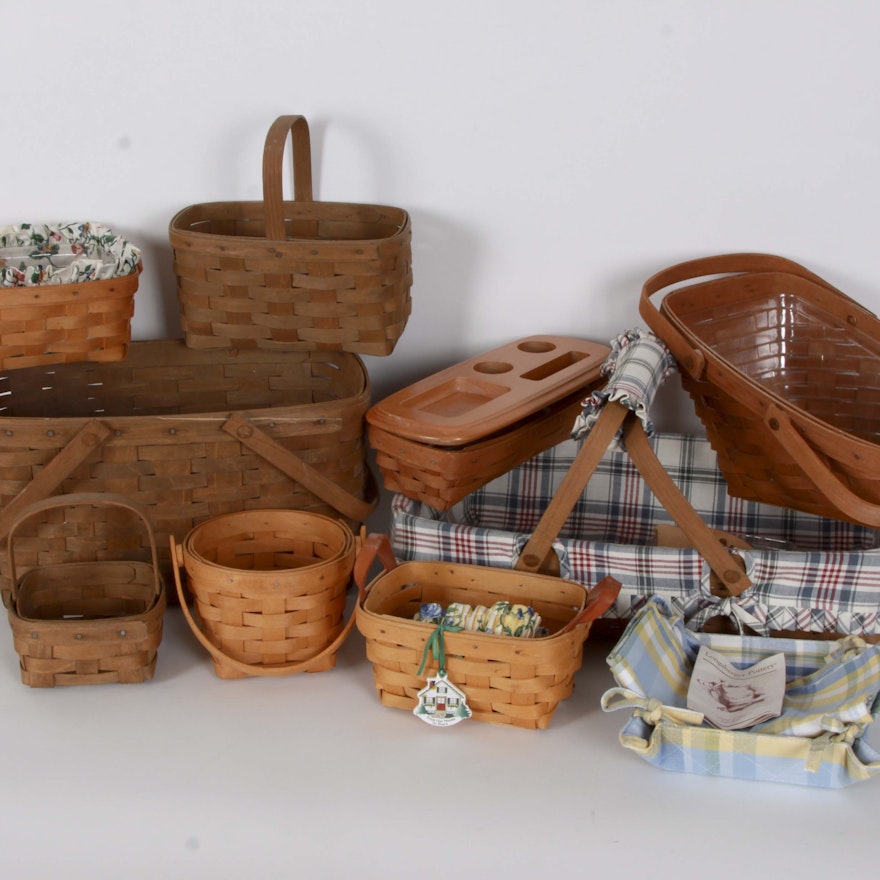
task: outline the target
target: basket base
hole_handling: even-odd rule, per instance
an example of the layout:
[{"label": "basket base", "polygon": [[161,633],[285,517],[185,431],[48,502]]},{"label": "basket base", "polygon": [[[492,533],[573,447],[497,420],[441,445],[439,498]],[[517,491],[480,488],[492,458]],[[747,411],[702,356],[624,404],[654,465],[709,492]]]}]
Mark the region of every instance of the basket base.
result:
[{"label": "basket base", "polygon": [[71,686],[109,684],[137,684],[152,680],[154,676],[157,657],[155,651],[151,660],[143,665],[136,665],[131,668],[99,671],[95,663],[93,671],[89,671],[81,663],[71,664],[71,668],[66,670],[57,669],[45,671],[29,668],[30,660],[22,659],[20,666],[21,680],[23,684],[32,688],[51,688],[57,686]]},{"label": "basket base", "polygon": [[[558,702],[551,705],[547,704],[537,707],[533,705],[522,708],[523,715],[509,714],[496,711],[489,705],[468,698],[468,705],[472,712],[472,720],[526,729],[547,729],[558,706]],[[406,710],[412,713],[418,702],[417,691],[409,694],[409,688],[405,689],[406,693],[402,694],[395,693],[377,683],[376,688],[382,706]],[[513,713],[517,710],[512,708]]]},{"label": "basket base", "polygon": [[[254,677],[212,657],[214,671],[218,678],[225,680],[233,680]],[[302,671],[309,673],[325,671],[332,669],[336,666],[336,652],[321,659]],[[267,665],[266,669],[272,669],[271,665]]]}]

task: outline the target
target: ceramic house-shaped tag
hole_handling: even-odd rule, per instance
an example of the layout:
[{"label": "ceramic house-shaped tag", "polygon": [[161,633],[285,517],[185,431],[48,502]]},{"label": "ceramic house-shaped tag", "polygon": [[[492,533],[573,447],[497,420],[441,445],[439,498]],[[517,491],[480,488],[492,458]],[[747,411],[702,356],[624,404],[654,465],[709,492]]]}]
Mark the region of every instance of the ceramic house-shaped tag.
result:
[{"label": "ceramic house-shaped tag", "polygon": [[472,713],[468,705],[465,693],[447,679],[444,673],[440,673],[437,677],[429,678],[426,685],[418,694],[418,701],[414,711],[415,715],[431,725],[438,726],[449,726],[471,717]]}]

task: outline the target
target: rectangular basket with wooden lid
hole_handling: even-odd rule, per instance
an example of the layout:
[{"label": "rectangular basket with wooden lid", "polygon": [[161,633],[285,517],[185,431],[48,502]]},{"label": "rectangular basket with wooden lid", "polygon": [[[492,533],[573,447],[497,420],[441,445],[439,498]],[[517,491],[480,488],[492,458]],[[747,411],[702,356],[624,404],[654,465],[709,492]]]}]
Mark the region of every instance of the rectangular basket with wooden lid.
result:
[{"label": "rectangular basket with wooden lid", "polygon": [[367,411],[370,444],[374,448],[386,488],[424,502],[439,510],[448,508],[485,483],[568,437],[584,398],[599,381],[601,368],[610,349],[605,345],[574,338],[549,335],[537,335],[514,341],[435,373],[387,397]]},{"label": "rectangular basket with wooden lid", "polygon": [[[170,222],[169,237],[173,250],[181,318],[187,345],[196,348],[258,348],[289,351],[328,350],[383,356],[391,353],[403,331],[411,311],[411,227],[409,213],[399,208],[380,205],[313,201],[310,135],[305,117],[280,116],[270,128],[265,141],[263,161],[263,201],[198,203],[180,211]],[[282,163],[288,133],[293,139],[294,201],[284,201],[282,189]]]}]

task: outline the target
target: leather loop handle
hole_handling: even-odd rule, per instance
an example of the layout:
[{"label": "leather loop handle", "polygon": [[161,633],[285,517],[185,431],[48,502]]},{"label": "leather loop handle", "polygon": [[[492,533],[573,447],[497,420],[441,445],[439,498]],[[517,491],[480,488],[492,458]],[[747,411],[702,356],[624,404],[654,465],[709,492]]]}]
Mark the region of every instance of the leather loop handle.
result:
[{"label": "leather loop handle", "polygon": [[359,601],[362,602],[367,592],[369,572],[377,556],[386,570],[392,570],[398,564],[393,552],[389,538],[383,534],[370,534],[364,539],[363,544],[356,558],[353,573],[354,580],[359,592]]},{"label": "leather loop handle", "polygon": [[308,124],[304,116],[297,115],[280,116],[271,126],[266,137],[263,156],[263,196],[266,215],[266,239],[276,241],[286,240],[283,212],[283,161],[288,134],[292,137],[294,196],[295,200],[303,202],[313,202],[310,134]]},{"label": "leather loop handle", "polygon": [[599,618],[614,606],[623,584],[609,576],[607,576],[589,591],[588,600],[583,610],[560,630],[560,633],[566,633],[580,626],[588,625]]},{"label": "leather loop handle", "polygon": [[169,536],[171,551],[171,562],[179,603],[186,621],[196,638],[218,664],[230,667],[248,676],[276,677],[285,676],[307,671],[325,657],[338,650],[349,634],[355,621],[354,610],[342,630],[334,640],[317,654],[305,660],[286,664],[262,665],[247,664],[228,655],[210,641],[196,622],[186,600],[180,574],[180,566],[184,564],[182,546],[177,544],[173,536]]},{"label": "leather loop handle", "polygon": [[714,275],[728,275],[775,272],[793,275],[815,284],[850,303],[861,312],[874,317],[867,309],[817,275],[796,262],[772,254],[752,253],[737,253],[706,257],[680,263],[664,269],[649,278],[643,286],[640,299],[639,311],[642,317],[669,348],[682,368],[696,379],[700,378],[705,367],[704,357],[700,351],[692,347],[681,333],[655,305],[651,298],[654,294],[673,285]]}]

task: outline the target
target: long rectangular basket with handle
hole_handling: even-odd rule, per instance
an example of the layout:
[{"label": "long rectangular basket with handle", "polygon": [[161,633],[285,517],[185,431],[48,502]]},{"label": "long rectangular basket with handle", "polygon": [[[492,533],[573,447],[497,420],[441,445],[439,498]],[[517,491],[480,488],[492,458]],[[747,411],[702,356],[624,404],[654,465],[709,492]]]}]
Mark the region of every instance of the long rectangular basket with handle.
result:
[{"label": "long rectangular basket with handle", "polygon": [[[731,254],[684,262],[657,273],[643,287],[639,309],[644,319],[673,352],[681,368],[682,384],[692,397],[733,496],[875,527],[880,526],[880,326],[876,316],[809,270],[789,260],[767,254]],[[665,291],[659,309],[652,298]]]}]

